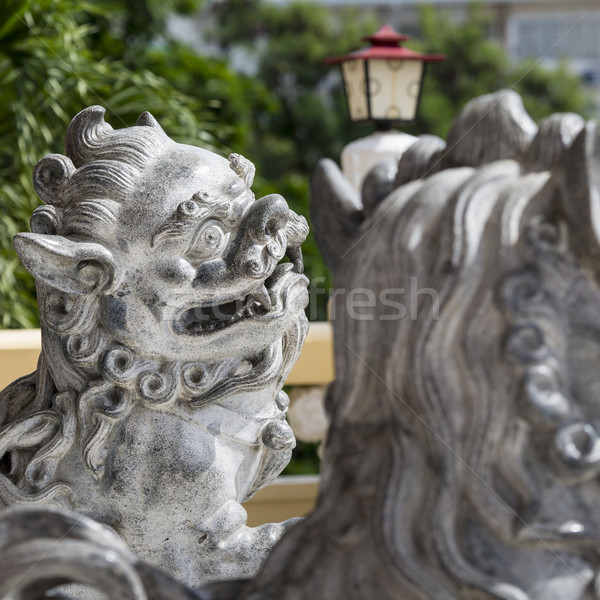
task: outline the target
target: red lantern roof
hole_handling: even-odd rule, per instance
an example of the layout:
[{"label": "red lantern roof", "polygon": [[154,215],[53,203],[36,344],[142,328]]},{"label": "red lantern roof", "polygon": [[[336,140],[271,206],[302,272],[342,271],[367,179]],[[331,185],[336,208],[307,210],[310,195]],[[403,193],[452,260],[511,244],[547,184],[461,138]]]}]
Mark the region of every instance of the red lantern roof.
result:
[{"label": "red lantern roof", "polygon": [[375,34],[361,38],[366,41],[370,41],[372,45],[370,47],[361,49],[344,56],[328,58],[324,61],[329,64],[335,64],[357,59],[367,60],[374,59],[411,60],[418,60],[424,62],[439,62],[445,60],[445,55],[429,55],[408,49],[400,45],[403,41],[409,40],[409,36],[398,34],[394,29],[388,25],[383,25]]},{"label": "red lantern roof", "polygon": [[396,45],[400,42],[410,40],[409,36],[397,33],[391,26],[385,24],[374,34],[370,36],[364,36],[360,39],[364,41],[370,41],[374,45]]}]

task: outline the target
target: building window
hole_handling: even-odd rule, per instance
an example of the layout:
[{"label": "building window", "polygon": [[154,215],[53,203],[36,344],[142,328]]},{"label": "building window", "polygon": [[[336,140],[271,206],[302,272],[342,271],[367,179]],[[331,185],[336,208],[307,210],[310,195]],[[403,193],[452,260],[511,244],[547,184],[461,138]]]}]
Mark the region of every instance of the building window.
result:
[{"label": "building window", "polygon": [[564,58],[568,58],[575,63],[593,61],[600,61],[600,12],[595,13],[587,13],[583,19],[579,15],[571,13],[514,15],[509,21],[509,46],[515,59],[544,59],[554,61]]}]

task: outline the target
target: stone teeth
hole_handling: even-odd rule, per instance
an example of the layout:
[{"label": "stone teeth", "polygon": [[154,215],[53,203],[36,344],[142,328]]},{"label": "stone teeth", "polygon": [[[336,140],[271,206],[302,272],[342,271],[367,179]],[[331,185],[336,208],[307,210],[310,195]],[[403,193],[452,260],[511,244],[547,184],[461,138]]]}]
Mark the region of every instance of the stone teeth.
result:
[{"label": "stone teeth", "polygon": [[263,284],[255,290],[252,294],[253,299],[255,300],[267,310],[270,310],[272,307],[272,302],[267,289],[265,285]]},{"label": "stone teeth", "polygon": [[271,304],[271,306],[277,304],[277,295],[275,291],[270,291],[269,293]]},{"label": "stone teeth", "polygon": [[286,254],[290,260],[293,265],[293,270],[297,273],[302,274],[304,270],[303,260],[301,247],[299,246],[289,246],[286,250]]}]

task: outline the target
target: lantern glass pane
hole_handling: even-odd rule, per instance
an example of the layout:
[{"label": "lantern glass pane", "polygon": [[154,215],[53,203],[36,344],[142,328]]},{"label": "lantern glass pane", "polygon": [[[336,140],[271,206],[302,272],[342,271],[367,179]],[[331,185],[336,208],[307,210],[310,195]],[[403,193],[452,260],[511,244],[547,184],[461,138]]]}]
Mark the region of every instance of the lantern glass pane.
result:
[{"label": "lantern glass pane", "polygon": [[365,87],[365,76],[364,61],[360,60],[352,60],[342,63],[342,70],[346,92],[346,96],[351,120],[364,120],[369,118],[366,92]]},{"label": "lantern glass pane", "polygon": [[371,118],[375,119],[409,121],[413,120],[416,114],[423,71],[423,62],[415,60],[391,60],[378,59],[369,61],[369,91],[371,103]]}]

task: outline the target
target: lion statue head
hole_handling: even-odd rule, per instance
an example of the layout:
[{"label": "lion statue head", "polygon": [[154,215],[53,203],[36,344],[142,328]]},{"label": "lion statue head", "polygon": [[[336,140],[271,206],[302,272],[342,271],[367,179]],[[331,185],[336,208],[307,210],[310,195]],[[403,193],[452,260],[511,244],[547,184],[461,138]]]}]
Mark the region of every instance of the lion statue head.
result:
[{"label": "lion statue head", "polygon": [[[493,600],[588,600],[600,598],[600,143],[598,126],[572,114],[556,114],[535,126],[514,92],[500,92],[471,101],[455,122],[446,142],[426,135],[409,148],[396,165],[380,165],[366,178],[361,199],[330,160],[319,165],[313,184],[313,220],[318,240],[335,275],[337,289],[334,307],[336,378],[329,390],[327,404],[332,422],[325,451],[323,483],[316,511],[282,540],[244,598],[310,597],[314,599]],[[370,292],[349,310],[350,292],[359,289]]]},{"label": "lion statue head", "polygon": [[141,557],[194,585],[213,579],[245,576],[254,573],[286,525],[276,524],[249,529],[241,503],[274,478],[288,463],[295,440],[285,421],[287,396],[280,390],[300,351],[308,326],[303,312],[308,300],[300,247],[308,232],[306,220],[290,210],[282,196],[270,195],[256,200],[251,190],[255,166],[236,153],[226,159],[209,151],[173,142],[148,112],[141,115],[136,126],[115,130],[104,120],[104,108],[95,105],[76,115],[66,133],[66,155],[47,155],[34,170],[34,189],[45,203],[32,214],[31,233],[17,234],[13,243],[24,265],[36,278],[42,330],[42,352],[37,372],[10,385],[0,396],[0,504],[39,503],[72,507],[112,528]]}]

